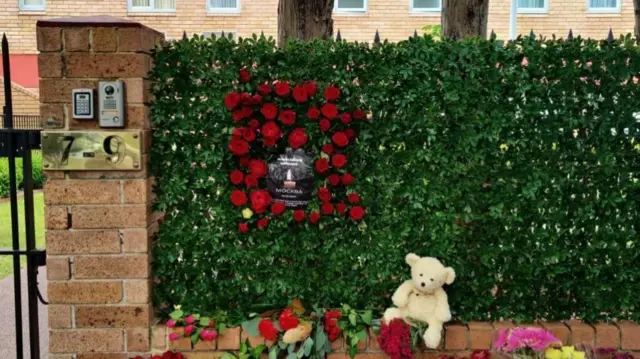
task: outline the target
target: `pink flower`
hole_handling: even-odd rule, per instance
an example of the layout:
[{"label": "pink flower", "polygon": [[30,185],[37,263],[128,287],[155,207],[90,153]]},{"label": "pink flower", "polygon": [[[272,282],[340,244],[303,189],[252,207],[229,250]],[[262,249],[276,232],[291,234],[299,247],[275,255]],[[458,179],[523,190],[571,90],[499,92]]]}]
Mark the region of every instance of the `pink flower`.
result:
[{"label": "pink flower", "polygon": [[195,330],[195,326],[193,325],[189,325],[184,328],[184,334],[188,336],[190,336]]},{"label": "pink flower", "polygon": [[180,335],[176,334],[178,333],[173,332],[169,334],[169,340],[172,341],[176,341],[180,339]]},{"label": "pink flower", "polygon": [[204,340],[205,341],[214,341],[217,336],[217,332],[218,331],[205,329],[200,332],[200,339]]},{"label": "pink flower", "polygon": [[528,58],[526,57],[524,57],[521,63],[521,66],[525,67],[528,66]]},{"label": "pink flower", "polygon": [[634,84],[638,84],[639,80],[638,77],[634,76],[633,78],[633,82]]},{"label": "pink flower", "polygon": [[190,315],[185,318],[185,323],[188,324],[193,324],[195,322],[195,318],[191,315]]},{"label": "pink flower", "polygon": [[494,343],[494,348],[497,350],[507,352],[513,352],[520,349],[524,349],[528,348],[538,352],[544,351],[548,347],[553,344],[561,342],[549,332],[541,328],[514,328],[508,332],[502,329]]},{"label": "pink flower", "polygon": [[177,324],[175,320],[171,319],[167,321],[166,326],[171,328],[172,327],[173,327]]}]

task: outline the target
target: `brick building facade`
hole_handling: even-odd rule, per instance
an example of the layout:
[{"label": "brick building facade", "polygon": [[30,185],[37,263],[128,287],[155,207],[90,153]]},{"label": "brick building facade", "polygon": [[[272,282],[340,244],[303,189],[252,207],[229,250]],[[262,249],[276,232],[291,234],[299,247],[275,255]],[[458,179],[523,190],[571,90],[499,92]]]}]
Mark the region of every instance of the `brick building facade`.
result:
[{"label": "brick building facade", "polygon": [[[277,31],[277,0],[101,0],[0,0],[1,9],[0,28],[8,34],[13,54],[33,54],[37,53],[35,27],[36,21],[54,17],[87,16],[104,14],[136,21],[162,32],[169,38],[180,37],[185,30],[188,34],[218,33],[222,31],[243,37],[263,31],[267,35],[275,36]],[[553,34],[564,37],[571,28],[575,35],[602,39],[611,27],[616,35],[634,31],[633,0],[519,0],[518,28],[520,33],[528,34],[530,30],[545,36]],[[337,8],[334,17],[336,31],[340,30],[344,39],[355,41],[371,41],[376,30],[380,31],[381,37],[394,41],[406,38],[426,25],[440,23],[440,0],[335,0]],[[490,4],[488,28],[494,30],[500,38],[508,37],[510,0],[492,0]]]}]

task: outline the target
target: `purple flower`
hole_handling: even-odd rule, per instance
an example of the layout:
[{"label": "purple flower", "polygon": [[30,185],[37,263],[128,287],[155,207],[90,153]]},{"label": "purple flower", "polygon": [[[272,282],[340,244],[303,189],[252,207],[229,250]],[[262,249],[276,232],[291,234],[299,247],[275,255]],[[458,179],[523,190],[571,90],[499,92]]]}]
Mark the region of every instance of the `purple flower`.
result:
[{"label": "purple flower", "polygon": [[[547,331],[540,328],[515,328],[511,330],[501,330],[498,335],[494,343],[494,348],[497,350],[507,352],[513,352],[520,349],[526,349],[528,348],[539,352],[543,351],[552,344],[561,341]],[[620,359],[630,359],[628,358],[617,358]]]},{"label": "purple flower", "polygon": [[508,336],[508,331],[505,329],[501,329],[498,334],[497,338],[495,340],[493,345],[494,349],[499,351],[503,350],[506,345]]}]

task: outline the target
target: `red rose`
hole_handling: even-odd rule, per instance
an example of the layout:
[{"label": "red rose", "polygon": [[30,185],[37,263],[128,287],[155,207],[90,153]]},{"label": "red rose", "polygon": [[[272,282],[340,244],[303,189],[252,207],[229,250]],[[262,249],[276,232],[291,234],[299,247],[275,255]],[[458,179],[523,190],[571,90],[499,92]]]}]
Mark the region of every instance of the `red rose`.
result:
[{"label": "red rose", "polygon": [[288,95],[290,91],[290,87],[288,83],[283,81],[284,82],[279,82],[275,84],[275,91],[278,96],[284,97]]},{"label": "red rose", "polygon": [[316,82],[308,82],[304,84],[305,89],[309,97],[313,97],[316,94],[317,90],[317,85],[314,83]]},{"label": "red rose", "polygon": [[358,119],[358,120],[366,118],[366,115],[364,111],[360,109],[355,109],[353,113],[353,118]]},{"label": "red rose", "polygon": [[341,202],[336,205],[336,212],[337,212],[342,215],[345,214],[347,207],[348,206],[344,203]]},{"label": "red rose", "polygon": [[354,177],[349,173],[344,173],[342,177],[342,183],[345,185],[351,185],[354,181]]},{"label": "red rose", "polygon": [[258,324],[258,329],[262,337],[269,341],[274,341],[277,339],[278,331],[275,327],[272,321],[268,319],[264,319]]},{"label": "red rose", "polygon": [[329,130],[331,126],[330,120],[324,119],[319,122],[320,131],[323,132],[325,132]]},{"label": "red rose", "polygon": [[329,203],[323,203],[321,206],[321,208],[322,214],[327,215],[332,215],[334,211],[334,207],[333,204]]},{"label": "red rose", "polygon": [[296,119],[296,113],[292,110],[287,109],[289,110],[285,110],[280,113],[279,120],[284,124],[290,126],[294,124]]},{"label": "red rose", "polygon": [[321,109],[322,114],[326,117],[326,118],[331,119],[335,118],[337,116],[338,112],[336,105],[331,103],[326,103],[328,104],[323,105]]},{"label": "red rose", "polygon": [[352,140],[356,137],[356,133],[353,129],[349,128],[344,131],[347,136],[350,139],[348,140]]},{"label": "red rose", "polygon": [[250,188],[257,187],[259,182],[258,181],[258,177],[257,177],[254,175],[247,175],[246,177],[245,175],[244,181],[247,188]]},{"label": "red rose", "polygon": [[251,119],[248,124],[249,126],[252,130],[257,130],[260,126],[260,122],[256,119]]},{"label": "red rose", "polygon": [[349,194],[348,197],[349,202],[355,204],[355,203],[359,203],[360,199],[360,196],[356,193],[354,192]]},{"label": "red rose", "polygon": [[348,124],[352,122],[352,119],[350,114],[346,112],[341,114],[339,116],[343,124],[347,125]]},{"label": "red rose", "polygon": [[334,149],[332,144],[328,143],[322,146],[322,152],[329,154],[333,153]]},{"label": "red rose", "polygon": [[243,181],[244,177],[244,173],[241,171],[236,169],[230,173],[230,180],[232,184],[236,185],[240,185]]},{"label": "red rose", "polygon": [[266,96],[270,94],[271,92],[271,87],[267,84],[262,84],[258,86],[258,91],[262,96]]},{"label": "red rose", "polygon": [[232,204],[238,207],[244,205],[247,201],[247,197],[245,193],[241,190],[233,190],[231,194],[231,200]]},{"label": "red rose", "polygon": [[276,201],[278,202],[274,202],[271,207],[271,213],[277,216],[281,215],[285,210],[286,208],[284,202]]},{"label": "red rose", "polygon": [[254,212],[259,214],[264,212],[271,201],[271,196],[267,191],[259,189],[260,190],[255,190],[251,192],[250,197],[251,206]]},{"label": "red rose", "polygon": [[327,187],[320,187],[318,190],[318,198],[323,202],[327,202],[331,201],[332,195],[330,191]]},{"label": "red rose", "polygon": [[232,110],[237,106],[238,106],[241,101],[241,95],[235,92],[231,92],[226,95],[224,100],[225,106],[226,106],[228,110]]},{"label": "red rose", "polygon": [[262,100],[262,96],[258,94],[254,94],[251,98],[249,104],[252,105],[258,105],[260,104]]},{"label": "red rose", "polygon": [[345,166],[347,162],[347,159],[345,155],[341,154],[336,154],[332,157],[332,161],[331,162],[333,166],[337,168],[341,168]]},{"label": "red rose", "polygon": [[273,120],[277,117],[278,109],[276,105],[272,103],[266,103],[262,106],[261,111],[262,115],[268,120]]},{"label": "red rose", "polygon": [[341,312],[338,310],[334,311],[329,311],[325,313],[325,319],[337,319],[341,317]]},{"label": "red rose", "polygon": [[244,92],[242,93],[241,94],[241,101],[243,105],[250,105],[251,100],[251,96],[248,93]]},{"label": "red rose", "polygon": [[230,141],[229,146],[229,150],[234,154],[237,156],[241,156],[247,154],[249,151],[249,146],[247,142],[236,138],[234,138]]},{"label": "red rose", "polygon": [[275,138],[263,138],[263,143],[264,147],[272,147],[276,145],[277,141],[277,139]]},{"label": "red rose", "polygon": [[299,103],[303,103],[307,102],[308,98],[308,95],[304,86],[303,85],[299,85],[294,88],[293,93],[293,97],[295,101]]},{"label": "red rose", "polygon": [[491,355],[488,350],[474,350],[471,355],[470,358],[471,359],[489,359]]},{"label": "red rose", "polygon": [[332,86],[330,86],[325,89],[324,96],[326,100],[331,101],[335,101],[340,95],[340,89],[337,89],[339,88]]},{"label": "red rose", "polygon": [[336,132],[332,137],[332,141],[339,147],[345,147],[349,144],[349,140],[347,135],[343,132]]},{"label": "red rose", "polygon": [[238,109],[233,112],[233,120],[237,122],[249,117],[253,114],[253,110],[251,108],[247,107],[243,107],[240,109]]},{"label": "red rose", "polygon": [[258,178],[264,177],[267,174],[268,170],[267,166],[265,162],[266,161],[255,159],[251,159],[248,166],[249,168],[249,172],[251,173]]},{"label": "red rose", "polygon": [[250,72],[246,69],[242,68],[239,72],[240,81],[244,83],[246,83],[250,81],[251,77]]},{"label": "red rose", "polygon": [[232,132],[232,137],[241,138],[243,137],[244,133],[244,127],[237,127],[239,128],[234,128],[234,130]]},{"label": "red rose", "polygon": [[310,214],[309,218],[309,222],[312,224],[316,224],[319,222],[320,218],[320,213],[316,211],[314,211]]},{"label": "red rose", "polygon": [[365,214],[365,209],[359,206],[355,206],[350,209],[349,214],[352,219],[356,221],[362,219]]},{"label": "red rose", "polygon": [[332,175],[328,176],[328,181],[331,186],[338,186],[340,183],[340,176],[337,174],[330,174]]},{"label": "red rose", "polygon": [[290,146],[294,149],[297,149],[301,147],[306,143],[308,139],[304,129],[302,128],[297,128],[290,133],[288,141]]},{"label": "red rose", "polygon": [[315,166],[316,170],[318,173],[322,173],[326,172],[329,168],[329,161],[325,158],[321,158],[317,160],[316,159]]},{"label": "red rose", "polygon": [[311,120],[317,120],[320,116],[321,114],[319,109],[315,107],[310,107],[307,112],[307,117]]},{"label": "red rose", "polygon": [[298,209],[293,212],[293,217],[296,222],[300,223],[304,221],[306,216],[304,210]]},{"label": "red rose", "polygon": [[266,218],[261,218],[261,219],[257,221],[257,228],[261,229],[265,229],[267,228],[269,223],[269,219],[265,217]]},{"label": "red rose", "polygon": [[254,131],[250,128],[244,128],[243,135],[243,139],[248,142],[251,142],[255,140],[256,139],[256,135]]},{"label": "red rose", "polygon": [[281,130],[277,124],[273,122],[267,122],[262,126],[261,131],[262,136],[266,139],[266,138],[273,139],[277,140],[281,135]]},{"label": "red rose", "polygon": [[251,160],[247,157],[241,157],[239,160],[239,164],[242,166],[247,167],[249,163],[249,160]]},{"label": "red rose", "polygon": [[299,322],[298,318],[296,317],[291,309],[284,309],[279,318],[279,320],[280,328],[284,331],[288,331],[286,330],[292,329],[298,326]]}]

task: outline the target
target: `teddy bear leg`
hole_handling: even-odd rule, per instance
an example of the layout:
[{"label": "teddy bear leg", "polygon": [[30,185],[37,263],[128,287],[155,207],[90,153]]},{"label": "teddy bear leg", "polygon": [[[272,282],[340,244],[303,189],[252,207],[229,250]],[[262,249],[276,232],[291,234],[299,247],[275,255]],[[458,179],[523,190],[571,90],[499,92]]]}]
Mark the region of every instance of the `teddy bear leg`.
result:
[{"label": "teddy bear leg", "polygon": [[428,327],[424,334],[423,338],[425,343],[428,348],[433,349],[437,348],[441,341],[441,338],[443,326],[441,322],[433,320],[428,321]]},{"label": "teddy bear leg", "polygon": [[400,318],[404,318],[404,316],[400,308],[388,308],[385,312],[383,318],[384,316],[384,322],[389,323],[394,319]]}]

